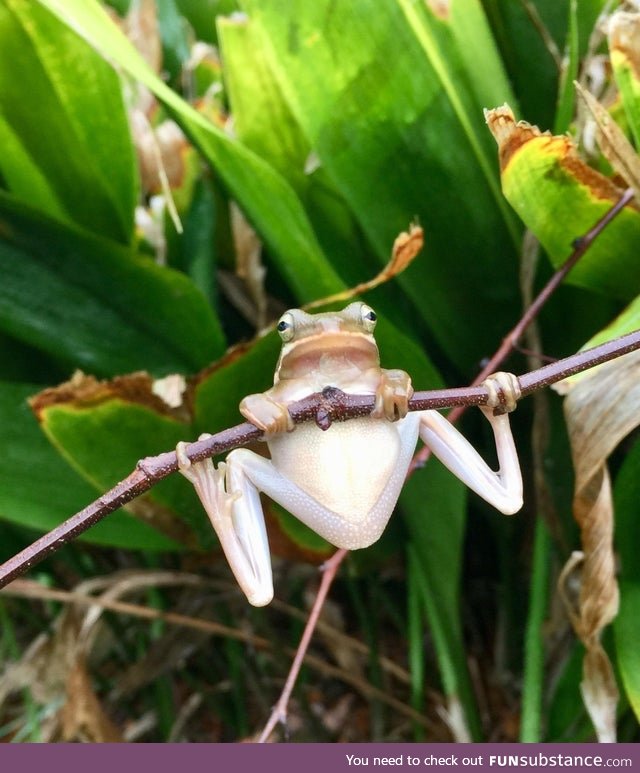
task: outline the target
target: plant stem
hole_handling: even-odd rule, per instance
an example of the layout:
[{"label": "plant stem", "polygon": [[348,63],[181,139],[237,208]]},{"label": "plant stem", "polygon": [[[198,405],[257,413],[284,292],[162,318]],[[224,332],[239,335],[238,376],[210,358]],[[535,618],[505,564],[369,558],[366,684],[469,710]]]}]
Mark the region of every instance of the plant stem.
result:
[{"label": "plant stem", "polygon": [[[424,701],[425,659],[423,637],[423,618],[421,610],[421,598],[419,592],[419,580],[415,563],[414,553],[409,549],[407,553],[408,563],[407,568],[408,598],[407,609],[407,635],[409,670],[411,675],[411,707],[422,714],[424,708]],[[424,729],[418,725],[414,725],[414,740],[418,742],[425,742]]]},{"label": "plant stem", "polygon": [[542,628],[547,611],[547,596],[549,583],[551,540],[545,521],[541,516],[536,519],[528,615],[525,635],[524,658],[524,668],[520,741],[524,743],[539,743],[542,739],[544,665],[545,655]]},{"label": "plant stem", "polygon": [[288,703],[313,634],[326,597],[336,575],[339,567],[349,551],[341,548],[329,559],[325,563],[322,568],[323,573],[319,589],[310,612],[284,687],[278,700],[258,740],[259,743],[266,743],[278,723],[286,725]]}]

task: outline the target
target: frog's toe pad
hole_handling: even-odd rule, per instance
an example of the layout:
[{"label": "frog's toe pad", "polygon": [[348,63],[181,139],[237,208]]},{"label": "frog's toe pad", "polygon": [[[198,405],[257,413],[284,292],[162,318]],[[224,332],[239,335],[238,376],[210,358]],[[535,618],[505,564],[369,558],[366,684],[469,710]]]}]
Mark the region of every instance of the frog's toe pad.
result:
[{"label": "frog's toe pad", "polygon": [[413,393],[410,376],[403,370],[388,370],[384,369],[381,378],[376,394],[376,400],[372,415],[379,418],[383,417],[391,421],[396,421],[405,417],[408,411],[408,402]]},{"label": "frog's toe pad", "polygon": [[488,377],[482,384],[487,390],[488,396],[486,407],[493,410],[497,413],[508,413],[513,411],[516,407],[518,399],[521,397],[521,390],[518,379],[514,374],[506,372],[497,372]]}]

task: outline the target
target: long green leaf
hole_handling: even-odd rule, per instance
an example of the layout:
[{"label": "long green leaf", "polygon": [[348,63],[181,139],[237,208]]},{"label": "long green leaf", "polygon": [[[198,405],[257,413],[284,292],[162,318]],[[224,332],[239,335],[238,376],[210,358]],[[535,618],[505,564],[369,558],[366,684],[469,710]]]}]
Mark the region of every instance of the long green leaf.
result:
[{"label": "long green leaf", "polygon": [[[0,468],[0,519],[39,531],[47,531],[94,500],[101,491],[86,483],[56,452],[43,435],[27,403],[27,399],[38,391],[37,385],[0,383],[0,447],[3,451],[3,462]],[[81,538],[94,543],[130,549],[164,550],[177,548],[178,544],[123,511],[119,511],[90,529]],[[101,451],[104,460],[110,456],[112,448],[108,454]],[[2,549],[2,558],[9,558]]]},{"label": "long green leaf", "polygon": [[324,256],[299,200],[288,184],[273,168],[204,118],[156,76],[95,0],[39,0],[130,76],[146,85],[172,113],[222,178],[271,249],[283,276],[303,302],[343,289],[343,284]]},{"label": "long green leaf", "polygon": [[0,271],[4,279],[0,286],[0,329],[63,360],[66,364],[103,375],[145,369],[159,375],[175,372],[195,371],[223,352],[225,345],[218,323],[203,296],[183,274],[157,265],[149,258],[141,258],[120,245],[45,218],[0,191],[0,224],[4,237],[0,242]]},{"label": "long green leaf", "polygon": [[622,12],[613,15],[609,27],[609,40],[611,64],[627,118],[636,143],[636,148],[640,147],[640,74],[638,67],[640,60],[640,54],[636,43],[640,21],[638,14],[630,14]]},{"label": "long green leaf", "polygon": [[[349,285],[355,285],[376,274],[376,266],[355,216],[322,166],[315,164],[310,144],[286,100],[272,67],[268,53],[254,24],[249,17],[217,18],[218,35],[223,59],[226,90],[229,96],[236,134],[241,142],[276,168],[295,190],[303,205],[324,252]],[[398,297],[401,292],[395,282],[370,298],[379,311],[390,311],[401,302]]]},{"label": "long green leaf", "polygon": [[[188,425],[158,410],[149,394],[141,390],[138,395],[128,396],[108,387],[96,389],[95,395],[72,397],[66,402],[42,407],[38,412],[42,428],[50,440],[75,469],[99,492],[108,490],[133,470],[138,459],[174,448],[180,440],[188,439],[192,433]],[[140,512],[147,522],[174,538],[179,543],[207,547],[214,543],[213,531],[190,486],[178,474],[155,486],[149,494],[129,506],[134,513]]]},{"label": "long green leaf", "polygon": [[401,505],[407,516],[406,520],[409,539],[410,564],[408,569],[413,573],[412,584],[418,588],[432,637],[444,690],[449,700],[461,706],[471,738],[481,741],[481,728],[467,667],[460,615],[460,589],[464,532],[466,520],[466,493],[464,487],[433,458],[424,470],[409,479],[401,496]]},{"label": "long green leaf", "polygon": [[548,600],[550,552],[551,543],[549,533],[543,518],[539,515],[536,521],[529,601],[524,653],[525,654],[520,740],[524,743],[538,743],[544,740],[543,712],[543,703],[545,672],[544,666],[545,658],[543,627],[548,611]]},{"label": "long green leaf", "polygon": [[[404,1],[373,3],[369,0],[302,2],[244,0],[245,6],[286,100],[330,182],[349,207],[373,247],[379,264],[387,260],[390,243],[414,215],[426,229],[425,253],[398,280],[406,294],[414,301],[415,314],[427,322],[435,338],[455,362],[467,368],[478,361],[479,351],[492,351],[507,321],[515,318],[512,289],[515,280],[514,219],[501,197],[489,139],[481,118],[481,103],[459,50],[467,42],[444,29],[448,22],[424,18]],[[467,332],[472,327],[478,335],[472,346]]]},{"label": "long green leaf", "polygon": [[640,443],[636,442],[632,450],[627,457],[615,481],[614,496],[616,519],[615,543],[620,560],[620,610],[613,624],[618,665],[626,694],[637,718],[640,722],[640,659],[638,655],[638,643],[640,639],[640,567],[637,557],[637,546],[640,542]]},{"label": "long green leaf", "polygon": [[42,206],[44,212],[80,225],[86,229],[128,244],[133,236],[133,213],[137,195],[137,181],[131,137],[119,79],[110,66],[88,45],[42,6],[29,0],[7,0],[0,8],[0,136],[6,143],[0,158],[0,168],[11,191],[25,201]]}]

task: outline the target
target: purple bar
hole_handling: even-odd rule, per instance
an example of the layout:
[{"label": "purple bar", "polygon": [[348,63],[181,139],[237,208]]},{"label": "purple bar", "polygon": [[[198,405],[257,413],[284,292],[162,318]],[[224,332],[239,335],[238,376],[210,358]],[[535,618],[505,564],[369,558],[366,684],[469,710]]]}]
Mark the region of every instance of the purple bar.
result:
[{"label": "purple bar", "polygon": [[333,773],[360,769],[384,771],[396,770],[451,771],[554,770],[559,769],[595,771],[602,768],[640,771],[640,745],[631,744],[388,744],[311,744],[172,744],[70,745],[0,744],[0,771],[26,773],[74,773],[80,771],[91,773],[124,773],[146,771],[153,773],[205,773],[223,771],[255,773],[298,771],[302,773]]}]

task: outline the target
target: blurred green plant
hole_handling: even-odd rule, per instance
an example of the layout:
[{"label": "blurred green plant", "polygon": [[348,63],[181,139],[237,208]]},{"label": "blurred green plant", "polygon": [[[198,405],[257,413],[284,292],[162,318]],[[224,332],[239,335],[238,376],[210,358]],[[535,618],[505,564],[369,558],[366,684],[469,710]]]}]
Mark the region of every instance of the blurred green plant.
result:
[{"label": "blurred green plant", "polygon": [[[108,15],[97,0],[5,0],[0,9],[0,255],[1,444],[0,517],[25,539],[79,509],[130,471],[139,457],[174,448],[177,441],[238,423],[238,400],[271,384],[278,344],[272,333],[227,351],[227,347],[251,339],[264,318],[369,280],[386,264],[395,237],[415,219],[425,228],[425,251],[403,274],[366,297],[381,315],[378,338],[384,365],[409,370],[418,389],[467,383],[520,316],[526,267],[531,271],[530,288],[539,287],[622,190],[606,156],[593,144],[594,120],[576,106],[573,77],[591,86],[634,141],[638,141],[638,64],[619,30],[608,42],[594,28],[604,0],[558,2],[362,0],[276,0],[116,2]],[[424,680],[440,688],[454,738],[518,738],[519,701],[526,709],[522,740],[581,740],[593,732],[581,706],[574,641],[568,643],[566,619],[540,631],[540,620],[551,619],[557,570],[579,542],[571,515],[572,466],[558,396],[552,396],[544,462],[553,509],[537,503],[532,482],[525,512],[510,522],[489,511],[434,461],[412,476],[400,501],[400,515],[379,543],[352,563],[364,584],[400,556],[408,614],[392,618],[392,629],[410,640],[412,707],[432,706]],[[578,348],[640,294],[637,254],[640,229],[638,207],[627,207],[545,308],[540,320],[544,353],[562,357]],[[87,542],[141,551],[140,567],[166,560],[184,566],[212,547],[213,537],[188,485],[175,477],[85,534]],[[640,664],[631,642],[640,600],[632,557],[625,560],[621,612],[609,651],[637,717]],[[298,557],[327,555],[329,549],[275,507],[270,514],[276,552]],[[510,142],[494,128],[501,163],[481,111],[505,104],[543,129],[570,130],[580,145],[512,123]],[[637,452],[618,451],[620,516],[632,532],[638,499],[630,495],[640,462]],[[230,704],[215,707],[241,734],[254,728],[243,713],[247,698],[236,681]],[[526,472],[532,459],[529,440],[533,411],[525,403],[513,419]],[[522,258],[525,226],[537,237],[546,255],[533,270]],[[28,397],[70,377],[76,368],[86,372],[37,397],[37,420],[25,404]],[[395,737],[386,721],[372,709],[371,737]],[[471,415],[463,429],[481,449],[485,436]],[[230,643],[227,662],[234,675],[242,671],[243,655]],[[533,516],[548,518],[549,539],[538,530],[532,560]],[[385,607],[371,598],[359,602],[359,620]],[[167,693],[158,687],[158,707],[168,737]],[[365,629],[373,652],[381,635],[375,622]],[[426,738],[419,723],[402,737]],[[15,537],[3,541],[3,557],[15,550]],[[517,357],[508,369],[527,368]]]}]

